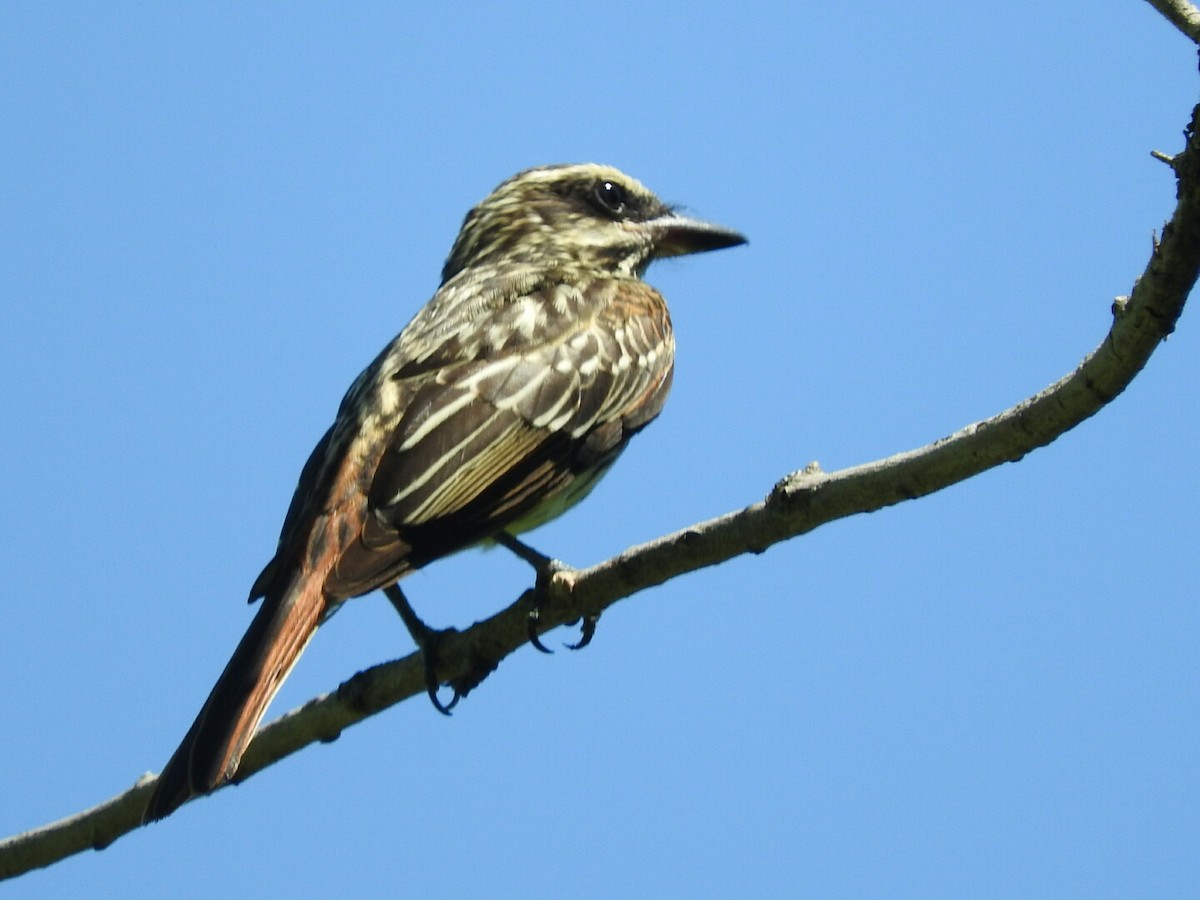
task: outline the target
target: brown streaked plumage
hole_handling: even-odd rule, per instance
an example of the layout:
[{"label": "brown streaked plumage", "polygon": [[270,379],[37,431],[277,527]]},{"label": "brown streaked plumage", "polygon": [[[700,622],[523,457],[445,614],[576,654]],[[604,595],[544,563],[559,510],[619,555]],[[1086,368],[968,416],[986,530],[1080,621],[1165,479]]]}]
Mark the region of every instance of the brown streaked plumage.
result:
[{"label": "brown streaked plumage", "polygon": [[159,778],[143,820],[161,819],[193,796],[209,792],[234,776],[243,752],[271,700],[319,625],[345,599],[391,585],[416,568],[504,531],[514,534],[553,518],[586,495],[635,434],[660,412],[670,386],[675,342],[663,297],[640,279],[652,259],[735,246],[745,239],[735,232],[679,215],[637,182],[611,167],[583,164],[529,169],[506,181],[468,214],[443,270],[442,284],[431,300],[352,384],[331,427],[307,460],[285,519],[276,553],[254,583],[250,597],[264,602],[186,736]]}]

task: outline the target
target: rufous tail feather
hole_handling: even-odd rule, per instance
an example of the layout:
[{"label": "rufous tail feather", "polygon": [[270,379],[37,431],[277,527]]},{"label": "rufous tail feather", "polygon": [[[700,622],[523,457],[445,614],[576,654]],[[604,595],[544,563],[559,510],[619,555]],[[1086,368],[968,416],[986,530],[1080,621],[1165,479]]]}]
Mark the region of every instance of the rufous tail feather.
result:
[{"label": "rufous tail feather", "polygon": [[163,818],[194,796],[207,793],[234,777],[242,756],[268,706],[316,630],[325,607],[320,579],[298,575],[289,589],[279,597],[267,597],[235,651],[183,741],[157,779],[155,790],[143,815],[143,823]]}]

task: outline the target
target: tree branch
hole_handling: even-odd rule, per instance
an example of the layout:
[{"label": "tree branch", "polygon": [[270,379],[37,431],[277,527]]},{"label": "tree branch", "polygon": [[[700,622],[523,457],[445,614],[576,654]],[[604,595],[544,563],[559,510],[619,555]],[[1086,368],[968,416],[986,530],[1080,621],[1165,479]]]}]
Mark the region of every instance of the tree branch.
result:
[{"label": "tree branch", "polygon": [[1172,23],[1181,32],[1195,43],[1200,44],[1200,10],[1187,0],[1147,0],[1150,4]]},{"label": "tree branch", "polygon": [[[917,450],[832,473],[824,473],[815,464],[782,478],[760,502],[630,549],[593,567],[558,571],[541,587],[539,633],[600,610],[649,587],[745,553],[760,553],[776,543],[803,534],[831,521],[924,496],[1044,446],[1109,404],[1136,376],[1160,342],[1172,332],[1200,268],[1200,113],[1198,106],[1186,131],[1187,147],[1178,157],[1164,157],[1178,177],[1178,204],[1131,295],[1113,303],[1114,322],[1101,343],[1067,376],[1014,407]],[[248,748],[237,782],[314,742],[335,740],[342,730],[411,696],[424,694],[421,662],[416,654],[359,672],[332,692],[316,698],[265,726]],[[89,848],[100,849],[137,827],[154,780],[147,774],[122,794],[84,812],[0,842],[0,879],[13,877]],[[470,688],[481,665],[492,667],[526,643],[530,591],[507,608],[464,631],[449,633],[441,649],[439,677]],[[1187,3],[1150,0],[1177,24],[1169,9],[1193,17],[1197,11]]]}]

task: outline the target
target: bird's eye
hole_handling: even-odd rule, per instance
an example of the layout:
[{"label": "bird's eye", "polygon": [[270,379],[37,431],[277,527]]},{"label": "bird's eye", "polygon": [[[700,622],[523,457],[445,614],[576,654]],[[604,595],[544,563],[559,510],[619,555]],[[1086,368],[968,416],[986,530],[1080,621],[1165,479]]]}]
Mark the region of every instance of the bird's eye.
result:
[{"label": "bird's eye", "polygon": [[596,184],[594,195],[598,206],[603,210],[613,215],[622,215],[625,211],[627,200],[627,194],[623,186],[611,181],[601,181]]}]

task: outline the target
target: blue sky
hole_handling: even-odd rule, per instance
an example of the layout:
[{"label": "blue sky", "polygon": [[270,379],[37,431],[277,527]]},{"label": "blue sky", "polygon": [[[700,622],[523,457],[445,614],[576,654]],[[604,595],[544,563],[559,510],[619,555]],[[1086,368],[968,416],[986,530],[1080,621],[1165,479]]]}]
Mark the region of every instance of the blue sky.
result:
[{"label": "blue sky", "polygon": [[[760,498],[780,476],[816,458],[829,471],[918,446],[1015,403],[1070,370],[1105,334],[1112,297],[1128,292],[1175,197],[1171,174],[1148,151],[1176,150],[1196,94],[1195,51],[1143,2],[1117,3],[750,5],[721,14],[687,4],[511,5],[8,5],[0,14],[0,303],[0,498],[4,511],[0,750],[6,773],[0,832],[7,835],[99,803],[166,762],[251,617],[242,598],[272,548],[301,464],[354,376],[430,295],[463,213],[506,176],[531,164],[592,160],[615,164],[690,211],[745,231],[749,247],[655,265],[648,277],[671,301],[680,351],[669,407],[585,505],[531,537],[540,549],[579,565]],[[931,498],[835,524],[762,555],[683,578],[613,608],[584,653],[517,653],[447,721],[422,701],[405,704],[163,822],[11,884],[12,896],[562,896],[1184,896],[1200,881],[1196,544],[1199,342],[1192,311],[1135,384],[1107,410],[1044,450]],[[365,667],[411,650],[397,617],[378,595],[353,602],[320,632],[271,710],[274,716]],[[531,579],[507,554],[470,552],[429,568],[405,586],[431,624],[467,624],[512,601]]]}]

